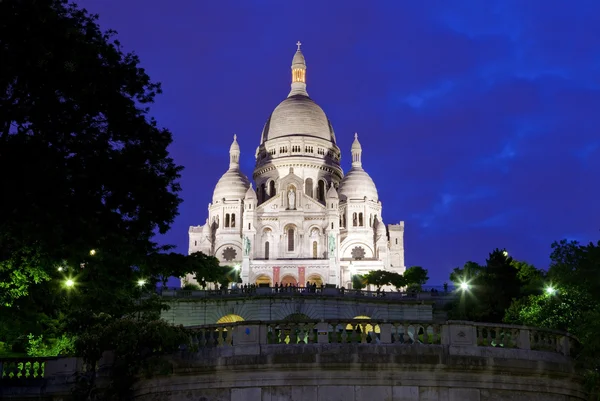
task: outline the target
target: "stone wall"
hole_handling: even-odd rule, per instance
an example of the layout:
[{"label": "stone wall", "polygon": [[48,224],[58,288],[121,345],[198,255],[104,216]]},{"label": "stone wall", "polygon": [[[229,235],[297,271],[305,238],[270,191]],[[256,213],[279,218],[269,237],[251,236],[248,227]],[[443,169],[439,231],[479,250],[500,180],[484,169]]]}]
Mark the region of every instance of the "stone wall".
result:
[{"label": "stone wall", "polygon": [[[331,321],[277,322],[242,322],[194,328],[193,342],[197,351],[184,351],[169,358],[172,366],[171,374],[140,380],[136,385],[134,399],[142,401],[337,401],[432,401],[495,401],[500,400],[523,401],[586,401],[581,378],[570,355],[576,344],[576,340],[564,333],[521,326],[453,321],[444,323],[408,321],[338,320]],[[31,360],[38,365],[0,360],[0,399],[23,400],[68,400],[75,376],[81,369],[81,360],[76,358],[52,358],[45,360]],[[107,353],[100,363],[98,382],[105,384],[112,357]]]},{"label": "stone wall", "polygon": [[292,315],[304,315],[310,319],[352,319],[358,316],[365,316],[378,320],[408,320],[431,321],[433,317],[432,301],[401,301],[390,298],[386,299],[369,297],[355,298],[346,297],[304,296],[281,294],[274,296],[255,296],[223,298],[175,298],[169,303],[170,309],[162,313],[161,317],[171,323],[186,326],[196,326],[216,323],[223,317],[229,315],[238,315],[246,321],[272,321],[283,320]]},{"label": "stone wall", "polygon": [[175,376],[150,380],[139,384],[136,400],[155,401],[203,400],[208,401],[371,401],[379,400],[400,401],[440,401],[444,400],[467,401],[509,400],[514,401],[564,401],[585,400],[585,394],[581,391],[580,382],[569,359],[559,355],[550,358],[546,352],[496,349],[481,349],[477,352],[470,352],[458,347],[439,345],[424,346],[416,344],[400,347],[389,345],[306,344],[302,346],[269,345],[258,348],[245,347],[226,353],[204,352],[175,359]]},{"label": "stone wall", "polygon": [[397,401],[484,401],[501,400],[524,401],[563,401],[586,400],[580,379],[570,355],[573,339],[561,333],[518,326],[451,322],[445,324],[400,322],[388,323],[335,321],[306,324],[298,323],[232,324],[214,338],[214,327],[199,329],[200,351],[196,353],[185,353],[173,358],[173,375],[140,382],[136,390],[137,399],[145,401],[163,400],[168,401],[190,400],[219,401],[368,401],[382,400]]}]

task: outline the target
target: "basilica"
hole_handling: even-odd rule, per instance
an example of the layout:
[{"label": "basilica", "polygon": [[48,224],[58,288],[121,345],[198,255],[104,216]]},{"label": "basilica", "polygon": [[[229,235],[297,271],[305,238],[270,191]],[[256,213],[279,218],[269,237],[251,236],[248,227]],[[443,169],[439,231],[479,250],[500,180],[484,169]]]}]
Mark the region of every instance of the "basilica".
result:
[{"label": "basilica", "polygon": [[[308,96],[306,81],[307,66],[299,42],[291,67],[291,89],[288,95],[274,110],[264,125],[257,150],[253,179],[255,187],[240,169],[240,148],[235,135],[229,151],[229,168],[216,184],[205,224],[201,226],[191,226],[189,230],[189,253],[200,252],[217,257],[223,265],[239,268],[243,283],[293,284],[301,286],[305,283],[330,284],[352,288],[351,279],[353,274],[363,274],[372,270],[389,270],[402,274],[404,270],[404,223],[384,225],[382,218],[382,206],[375,183],[362,166],[362,148],[356,133],[351,148],[352,167],[345,175],[340,164],[341,154],[332,125],[323,110]],[[185,277],[182,282],[197,282],[191,277]]]}]

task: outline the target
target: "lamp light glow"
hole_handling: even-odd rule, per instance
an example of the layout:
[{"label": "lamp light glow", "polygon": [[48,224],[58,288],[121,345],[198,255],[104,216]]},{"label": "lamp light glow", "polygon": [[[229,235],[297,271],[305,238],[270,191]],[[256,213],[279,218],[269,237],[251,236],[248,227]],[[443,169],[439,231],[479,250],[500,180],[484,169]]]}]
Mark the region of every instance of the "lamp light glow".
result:
[{"label": "lamp light glow", "polygon": [[556,289],[551,286],[547,286],[545,289],[545,292],[549,295],[554,295],[556,293]]},{"label": "lamp light glow", "polygon": [[142,287],[146,284],[146,280],[142,279],[140,279],[137,281],[137,285],[140,287]]},{"label": "lamp light glow", "polygon": [[460,289],[464,291],[468,290],[470,287],[470,285],[466,282],[461,282],[460,285]]},{"label": "lamp light glow", "polygon": [[91,249],[89,253],[91,257],[92,256],[96,255],[96,251],[95,249]]},{"label": "lamp light glow", "polygon": [[68,288],[72,288],[75,284],[74,280],[69,278],[65,282],[65,286]]}]

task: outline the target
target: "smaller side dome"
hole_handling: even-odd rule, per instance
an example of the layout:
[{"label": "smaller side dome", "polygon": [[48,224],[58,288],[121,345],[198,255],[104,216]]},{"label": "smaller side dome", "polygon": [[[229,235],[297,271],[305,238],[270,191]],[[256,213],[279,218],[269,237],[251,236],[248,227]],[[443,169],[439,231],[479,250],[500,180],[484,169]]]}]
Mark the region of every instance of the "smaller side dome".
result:
[{"label": "smaller side dome", "polygon": [[327,192],[326,197],[329,199],[338,199],[339,197],[337,192],[332,183],[330,186],[330,187]]},{"label": "smaller side dome", "polygon": [[253,188],[252,184],[250,184],[250,186],[247,191],[245,196],[245,200],[257,200],[257,196],[255,191]]},{"label": "smaller side dome", "polygon": [[217,203],[223,199],[230,200],[243,200],[250,185],[250,181],[248,179],[239,169],[239,162],[240,150],[236,135],[234,135],[234,139],[230,149],[230,160],[229,169],[218,181],[213,193],[213,203]]},{"label": "smaller side dome", "polygon": [[362,155],[362,148],[358,139],[358,134],[355,133],[355,138],[351,148],[352,156],[352,166],[350,170],[341,181],[339,187],[339,191],[340,199],[344,200],[353,199],[364,199],[365,197],[369,200],[377,202],[378,200],[378,193],[375,184],[369,175],[362,167],[362,163],[361,159]]}]

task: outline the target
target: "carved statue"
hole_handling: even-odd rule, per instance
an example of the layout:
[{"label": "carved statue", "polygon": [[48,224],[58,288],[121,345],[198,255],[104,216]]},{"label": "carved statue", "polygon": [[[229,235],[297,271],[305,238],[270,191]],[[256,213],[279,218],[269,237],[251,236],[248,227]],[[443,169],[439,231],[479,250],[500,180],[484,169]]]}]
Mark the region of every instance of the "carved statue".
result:
[{"label": "carved statue", "polygon": [[288,192],[288,201],[289,209],[296,209],[296,195],[294,190],[292,189],[291,188]]},{"label": "carved statue", "polygon": [[333,257],[335,252],[336,242],[335,236],[332,234],[330,234],[329,237],[329,257]]},{"label": "carved statue", "polygon": [[251,248],[251,243],[249,237],[245,236],[244,237],[243,241],[244,243],[244,255],[249,257]]}]

